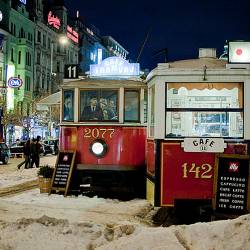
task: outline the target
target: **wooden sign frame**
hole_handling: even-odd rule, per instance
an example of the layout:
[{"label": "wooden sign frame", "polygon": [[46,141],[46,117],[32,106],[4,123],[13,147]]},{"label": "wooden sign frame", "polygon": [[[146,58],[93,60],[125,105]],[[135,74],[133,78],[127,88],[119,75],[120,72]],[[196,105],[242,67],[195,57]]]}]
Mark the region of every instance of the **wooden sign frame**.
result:
[{"label": "wooden sign frame", "polygon": [[[68,190],[70,183],[73,171],[75,159],[76,151],[59,151],[57,157],[55,168],[52,178],[51,189],[49,193],[49,195],[50,195],[52,191],[60,192],[61,191],[63,192],[64,190],[64,196],[67,196]],[[71,159],[68,173],[66,185],[65,187],[59,187],[53,186],[57,172],[60,156],[61,154],[65,154],[65,157],[68,154],[73,154],[72,159]]]},{"label": "wooden sign frame", "polygon": [[[247,182],[248,186],[246,188],[247,193],[246,196],[246,213],[250,211],[250,158],[248,155],[230,154],[217,154],[216,157],[215,163],[214,178],[213,193],[212,206],[214,211],[217,212],[217,202],[218,188],[219,166],[219,162],[221,158],[232,159],[232,161],[235,160],[239,159],[240,160],[247,160],[248,162],[248,178]],[[228,217],[232,216],[241,215],[240,213],[224,213],[229,216]],[[220,212],[221,214],[223,213],[221,212]]]}]

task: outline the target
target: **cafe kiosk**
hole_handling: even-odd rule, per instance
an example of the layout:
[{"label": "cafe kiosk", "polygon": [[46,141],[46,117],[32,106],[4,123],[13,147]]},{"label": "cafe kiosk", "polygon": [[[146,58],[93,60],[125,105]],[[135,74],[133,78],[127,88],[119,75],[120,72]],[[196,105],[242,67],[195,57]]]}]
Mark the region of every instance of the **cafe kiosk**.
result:
[{"label": "cafe kiosk", "polygon": [[[250,50],[249,43],[231,42],[229,46],[229,61],[216,59],[216,49],[199,49],[199,58],[158,64],[156,68],[150,72],[146,80],[148,87],[149,99],[148,130],[146,147],[147,151],[147,198],[154,206],[169,207],[176,207],[180,205],[192,205],[202,207],[210,207],[216,210],[219,205],[228,209],[227,213],[242,214],[250,210],[248,181],[249,175],[249,163],[248,152],[250,136],[250,63],[250,58],[246,58],[240,55],[246,55],[246,50]],[[237,170],[234,175],[231,179],[230,171],[224,176],[220,168],[234,167],[242,157],[245,163],[240,163],[245,169],[239,172],[241,176],[237,176]],[[228,157],[225,164],[222,159],[223,156]],[[220,188],[220,197],[217,196],[217,188]],[[233,189],[229,186],[239,187]],[[234,193],[234,197],[228,197]],[[242,206],[232,206],[239,204]]]}]

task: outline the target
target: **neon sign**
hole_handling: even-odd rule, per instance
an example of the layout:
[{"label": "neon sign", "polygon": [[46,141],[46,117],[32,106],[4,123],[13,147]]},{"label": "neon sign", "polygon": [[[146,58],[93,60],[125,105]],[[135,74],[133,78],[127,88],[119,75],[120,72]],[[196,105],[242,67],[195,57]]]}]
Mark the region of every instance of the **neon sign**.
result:
[{"label": "neon sign", "polygon": [[73,29],[73,28],[68,25],[67,26],[67,37],[73,41],[73,42],[78,43],[79,41],[79,37],[78,33],[74,30]]},{"label": "neon sign", "polygon": [[59,29],[61,25],[60,19],[57,17],[52,15],[52,11],[50,11],[48,15],[48,24],[53,26],[54,28]]},{"label": "neon sign", "polygon": [[11,88],[17,88],[21,87],[23,83],[22,79],[16,77],[13,77],[9,78],[8,82],[8,86]]},{"label": "neon sign", "polygon": [[130,63],[127,61],[119,57],[110,57],[105,59],[99,64],[94,65],[90,65],[90,76],[95,77],[100,76],[104,77],[115,76],[126,77],[135,76],[139,76],[140,72],[140,68],[139,63]]}]

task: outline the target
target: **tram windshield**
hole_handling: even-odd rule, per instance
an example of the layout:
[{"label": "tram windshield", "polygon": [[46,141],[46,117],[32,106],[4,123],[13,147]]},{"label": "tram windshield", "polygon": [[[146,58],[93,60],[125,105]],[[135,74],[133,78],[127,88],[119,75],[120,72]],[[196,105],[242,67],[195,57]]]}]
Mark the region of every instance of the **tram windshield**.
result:
[{"label": "tram windshield", "polygon": [[118,90],[113,90],[99,89],[97,90],[80,90],[80,121],[89,121],[93,120],[100,121],[118,121]]},{"label": "tram windshield", "polygon": [[180,137],[194,136],[223,137],[227,137],[234,138],[243,137],[243,84],[239,83],[168,83],[166,90],[166,136],[171,137],[182,136]]}]

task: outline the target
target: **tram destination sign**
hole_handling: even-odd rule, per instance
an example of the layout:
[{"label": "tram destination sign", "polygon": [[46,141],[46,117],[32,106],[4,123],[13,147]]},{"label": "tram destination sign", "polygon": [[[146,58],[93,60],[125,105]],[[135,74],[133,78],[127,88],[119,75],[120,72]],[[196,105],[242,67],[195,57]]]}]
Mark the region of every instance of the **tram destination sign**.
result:
[{"label": "tram destination sign", "polygon": [[214,183],[214,192],[213,207],[215,211],[221,214],[239,215],[242,214],[247,213],[248,207],[248,203],[247,205],[249,195],[248,191],[249,179],[249,156],[243,155],[236,155],[218,154],[216,157],[216,161]]},{"label": "tram destination sign", "polygon": [[111,57],[104,59],[100,64],[96,64],[90,65],[90,76],[93,77],[114,77],[112,76],[118,77],[122,77],[139,76],[140,72],[140,68],[139,63],[130,63],[124,59],[123,59],[119,57]]},{"label": "tram destination sign", "polygon": [[54,173],[52,179],[52,183],[51,192],[54,191],[64,191],[64,196],[68,195],[67,194],[73,170],[75,157],[75,152],[73,151],[59,151],[57,158],[57,160]]},{"label": "tram destination sign", "polygon": [[226,143],[224,143],[224,139],[222,138],[185,138],[183,143],[182,144],[183,149],[184,147],[184,152],[207,152],[222,153],[224,152],[224,148],[226,148]]}]

